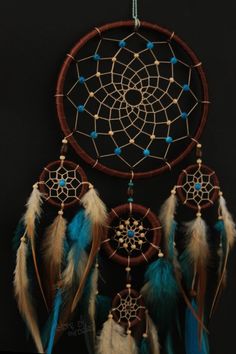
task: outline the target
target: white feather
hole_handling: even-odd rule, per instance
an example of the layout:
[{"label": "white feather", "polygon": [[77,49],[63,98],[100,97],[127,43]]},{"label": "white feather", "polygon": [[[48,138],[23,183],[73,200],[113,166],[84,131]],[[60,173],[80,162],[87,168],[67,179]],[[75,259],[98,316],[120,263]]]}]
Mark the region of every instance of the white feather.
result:
[{"label": "white feather", "polygon": [[146,318],[148,329],[148,339],[150,343],[151,347],[152,350],[150,354],[160,354],[160,348],[158,335],[155,324],[154,324],[152,320],[148,314],[146,314]]},{"label": "white feather", "polygon": [[81,203],[85,209],[85,212],[87,216],[91,219],[92,223],[97,224],[104,225],[106,224],[107,214],[106,206],[100,198],[97,192],[94,188],[90,188],[88,192],[85,194],[81,200]]},{"label": "white feather", "polygon": [[131,335],[126,335],[124,328],[122,327],[111,318],[109,318],[104,324],[101,332],[98,338],[97,349],[96,353],[99,354],[138,354],[138,351],[136,343],[134,339]]},{"label": "white feather", "polygon": [[175,193],[171,193],[170,197],[165,201],[160,210],[159,218],[164,229],[165,235],[165,236],[168,240],[168,235],[170,234],[176,211],[177,205],[177,199]]},{"label": "white feather", "polygon": [[232,216],[229,211],[227,207],[226,202],[223,196],[220,196],[219,201],[219,203],[223,220],[224,221],[225,231],[226,229],[227,240],[230,248],[232,248],[235,242],[236,236],[236,229],[235,224],[233,220]]},{"label": "white feather", "polygon": [[42,342],[41,341],[39,328],[37,323],[36,314],[33,306],[31,297],[29,289],[29,281],[27,273],[27,244],[22,240],[17,252],[16,266],[14,273],[14,288],[19,310],[24,319],[33,338],[36,346],[39,353],[44,353]]},{"label": "white feather", "polygon": [[27,233],[29,237],[34,238],[35,228],[35,222],[36,218],[40,218],[42,211],[43,195],[35,185],[31,194],[26,204],[26,211],[24,217],[24,222],[26,227]]},{"label": "white feather", "polygon": [[190,258],[194,264],[197,264],[199,261],[202,265],[206,265],[208,261],[209,253],[209,248],[207,240],[207,227],[205,221],[199,216],[194,220],[190,222],[186,223],[185,224],[185,230],[187,238],[187,247]]}]

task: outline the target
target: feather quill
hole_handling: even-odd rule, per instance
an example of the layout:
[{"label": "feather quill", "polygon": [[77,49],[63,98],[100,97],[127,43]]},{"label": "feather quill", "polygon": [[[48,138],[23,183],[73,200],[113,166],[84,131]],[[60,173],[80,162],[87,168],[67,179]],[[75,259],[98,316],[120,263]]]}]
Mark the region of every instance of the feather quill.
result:
[{"label": "feather quill", "polygon": [[38,267],[37,256],[36,258],[35,233],[36,235],[35,228],[36,222],[41,216],[42,211],[43,195],[39,190],[37,184],[33,186],[33,190],[27,202],[26,206],[26,210],[25,214],[23,218],[26,229],[26,231],[27,235],[30,240],[31,247],[34,266],[37,280],[47,311],[49,311],[41,280],[41,279]]},{"label": "feather quill", "polygon": [[88,257],[88,261],[82,277],[80,280],[80,283],[72,304],[71,311],[72,312],[74,311],[83,293],[84,288],[86,281],[99,249],[101,244],[101,237],[105,227],[106,226],[107,216],[106,206],[99,197],[98,194],[94,188],[90,188],[88,192],[84,196],[81,201],[81,203],[85,209],[85,215],[91,220],[92,226],[92,243],[90,252]]},{"label": "feather quill", "polygon": [[20,245],[17,252],[16,265],[14,273],[14,288],[19,310],[24,319],[31,334],[34,340],[37,349],[40,354],[44,352],[42,343],[41,341],[39,328],[37,323],[36,314],[33,305],[29,289],[29,281],[27,271],[27,251],[28,251],[26,242],[24,237],[23,237]]},{"label": "feather quill", "polygon": [[45,235],[43,246],[42,246],[44,262],[47,270],[48,278],[49,282],[48,286],[50,290],[50,294],[51,300],[54,298],[56,286],[61,274],[61,269],[63,261],[64,253],[64,241],[66,232],[67,222],[62,215],[58,214],[58,215],[53,222],[47,229]]},{"label": "feather quill", "polygon": [[136,343],[134,339],[131,335],[126,335],[124,328],[122,327],[111,318],[109,318],[104,324],[101,332],[98,338],[97,349],[96,354],[123,354],[127,353],[132,354],[138,354],[138,351]]}]

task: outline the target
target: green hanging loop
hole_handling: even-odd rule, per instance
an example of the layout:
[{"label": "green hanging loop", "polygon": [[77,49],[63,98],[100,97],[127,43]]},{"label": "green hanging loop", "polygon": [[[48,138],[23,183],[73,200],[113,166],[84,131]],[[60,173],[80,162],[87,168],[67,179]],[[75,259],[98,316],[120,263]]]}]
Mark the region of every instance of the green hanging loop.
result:
[{"label": "green hanging loop", "polygon": [[140,26],[140,21],[138,17],[138,0],[133,0],[132,12],[132,16],[135,22],[135,29],[137,30]]}]

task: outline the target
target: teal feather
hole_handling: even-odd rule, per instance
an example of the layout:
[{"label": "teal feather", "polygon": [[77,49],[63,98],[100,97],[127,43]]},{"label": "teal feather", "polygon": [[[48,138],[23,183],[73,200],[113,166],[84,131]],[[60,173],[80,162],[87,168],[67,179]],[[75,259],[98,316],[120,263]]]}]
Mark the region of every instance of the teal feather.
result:
[{"label": "teal feather", "polygon": [[152,353],[149,351],[151,350],[150,347],[149,343],[148,338],[142,338],[141,342],[140,351],[139,349],[139,354],[148,354]]},{"label": "teal feather", "polygon": [[170,324],[175,316],[176,312],[176,307],[178,299],[179,291],[174,272],[174,267],[166,258],[161,258],[154,262],[149,265],[145,274],[145,283],[146,283],[142,289],[142,291],[145,301],[147,307],[151,316],[157,325],[160,330],[166,329]]},{"label": "teal feather", "polygon": [[22,237],[24,234],[25,230],[25,226],[23,218],[18,222],[18,224],[15,231],[12,241],[12,245],[14,253],[16,253],[18,248],[19,248],[21,241],[20,241]]},{"label": "teal feather", "polygon": [[61,289],[58,289],[56,293],[52,312],[51,317],[50,333],[46,351],[47,354],[51,354],[53,349],[54,341],[55,336],[58,323],[59,315],[62,302],[62,296]]},{"label": "teal feather", "polygon": [[174,260],[175,256],[175,237],[177,226],[177,222],[173,220],[171,228],[170,233],[168,236],[168,258],[172,261]]},{"label": "teal feather", "polygon": [[[200,344],[199,342],[199,328],[198,330],[199,325],[197,320],[196,319],[193,315],[191,310],[188,308],[186,309],[185,322],[185,346],[186,354],[209,354],[209,347],[207,334],[205,330],[203,330],[202,339]],[[196,313],[198,312],[196,301],[193,298],[192,302],[192,306]]]},{"label": "teal feather", "polygon": [[220,242],[222,246],[223,252],[225,254],[226,254],[227,246],[227,236],[225,228],[224,221],[222,220],[218,220],[216,224],[215,223],[215,228],[220,234]]},{"label": "teal feather", "polygon": [[85,211],[84,210],[80,210],[75,216],[71,222],[68,227],[68,233],[67,238],[69,246],[69,247],[73,247],[74,251],[74,263],[77,265],[79,261],[81,253],[82,252],[86,251],[90,245],[91,241],[91,222],[89,218],[85,215]]},{"label": "teal feather", "polygon": [[97,295],[96,300],[96,319],[99,324],[103,324],[107,319],[112,305],[112,302],[110,297],[102,295]]},{"label": "teal feather", "polygon": [[187,250],[184,250],[180,256],[179,258],[179,262],[181,269],[181,271],[185,285],[188,290],[191,289],[192,284],[193,270],[193,266],[191,261]]},{"label": "teal feather", "polygon": [[174,354],[174,344],[173,339],[170,332],[167,335],[165,343],[165,346],[166,354]]}]

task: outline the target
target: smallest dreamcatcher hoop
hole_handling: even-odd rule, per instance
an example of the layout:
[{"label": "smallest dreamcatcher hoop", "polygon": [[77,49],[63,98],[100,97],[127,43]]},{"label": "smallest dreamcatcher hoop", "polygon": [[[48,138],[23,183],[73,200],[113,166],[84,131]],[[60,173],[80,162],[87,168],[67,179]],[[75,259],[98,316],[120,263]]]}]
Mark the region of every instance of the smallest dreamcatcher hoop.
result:
[{"label": "smallest dreamcatcher hoop", "polygon": [[130,204],[125,204],[112,209],[108,217],[108,231],[103,240],[102,245],[109,258],[118,263],[125,266],[135,266],[144,263],[148,263],[160,250],[159,246],[161,238],[161,226],[159,221],[153,212],[149,209],[137,204],[129,203]]},{"label": "smallest dreamcatcher hoop", "polygon": [[145,310],[144,301],[142,295],[133,289],[129,288],[123,290],[117,294],[113,301],[112,305],[111,314],[113,315],[113,319],[119,324],[126,329],[129,329],[139,324],[145,317]]}]

